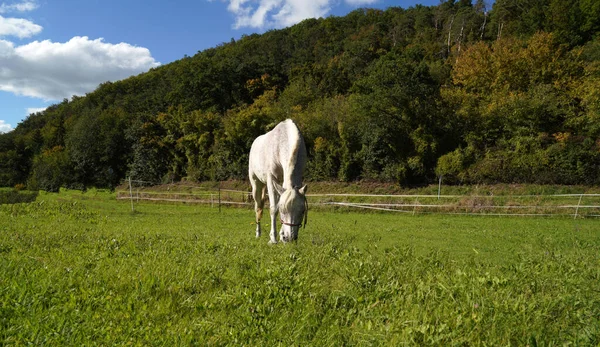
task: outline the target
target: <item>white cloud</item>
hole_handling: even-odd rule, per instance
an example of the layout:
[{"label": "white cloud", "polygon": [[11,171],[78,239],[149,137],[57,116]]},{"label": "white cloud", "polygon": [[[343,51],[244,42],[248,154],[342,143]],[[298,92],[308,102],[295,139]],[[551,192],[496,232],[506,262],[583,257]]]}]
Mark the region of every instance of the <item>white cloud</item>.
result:
[{"label": "white cloud", "polygon": [[308,1],[304,0],[228,0],[228,10],[235,15],[235,21],[234,28],[238,29],[243,27],[260,28],[285,27],[297,23],[306,18],[316,18],[324,16],[330,11],[330,4],[334,0],[312,0]]},{"label": "white cloud", "polygon": [[104,42],[102,38],[91,40],[87,37],[75,37],[65,43],[53,42],[49,40],[31,42],[25,45],[15,47],[12,42],[0,40],[0,90],[20,95],[42,98],[48,100],[59,100],[93,91],[100,83],[122,79],[138,74],[158,65],[147,48],[134,46],[126,43],[112,44]]},{"label": "white cloud", "polygon": [[345,0],[345,1],[348,5],[355,6],[363,6],[373,4],[379,1],[377,0]]},{"label": "white cloud", "polygon": [[311,1],[297,0],[286,0],[278,13],[273,16],[276,22],[278,27],[283,26],[283,27],[292,25],[308,18],[317,18],[325,16],[330,10],[330,6],[331,0],[315,0]]},{"label": "white cloud", "polygon": [[[234,28],[238,29],[243,27],[260,28],[277,28],[289,26],[308,18],[315,18],[324,17],[331,9],[331,7],[339,4],[340,0],[225,0],[228,4],[228,10],[235,15],[235,21]],[[357,6],[372,4],[380,0],[344,0],[348,5]]]},{"label": "white cloud", "polygon": [[16,36],[20,38],[25,38],[30,37],[37,34],[41,32],[43,28],[41,26],[34,23],[28,20],[19,18],[7,18],[0,16],[0,37],[5,36]]},{"label": "white cloud", "polygon": [[4,133],[9,132],[13,130],[12,126],[4,121],[5,120],[0,120],[0,133]]},{"label": "white cloud", "polygon": [[38,4],[32,1],[23,1],[25,2],[10,4],[2,3],[0,6],[0,13],[13,12],[25,12],[34,10],[38,8]]},{"label": "white cloud", "polygon": [[41,108],[27,108],[26,111],[26,116],[30,116],[28,115],[33,114],[44,111],[48,107],[43,107]]}]

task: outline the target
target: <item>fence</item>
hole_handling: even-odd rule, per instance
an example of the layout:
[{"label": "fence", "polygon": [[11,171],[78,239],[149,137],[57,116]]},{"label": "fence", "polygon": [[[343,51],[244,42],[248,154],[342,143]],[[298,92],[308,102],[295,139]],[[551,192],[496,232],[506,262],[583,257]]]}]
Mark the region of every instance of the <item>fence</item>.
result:
[{"label": "fence", "polygon": [[213,187],[204,187],[195,185],[177,184],[162,186],[163,190],[157,191],[148,190],[148,185],[151,189],[155,183],[144,181],[128,179],[121,186],[126,185],[127,189],[116,190],[116,196],[117,200],[131,200],[132,212],[134,209],[134,202],[145,201],[188,203],[193,203],[210,204],[212,208],[216,206],[220,209],[222,205],[250,205],[251,197],[250,193],[246,191],[227,189],[221,189],[220,183]]},{"label": "fence", "polygon": [[[416,214],[440,214],[514,216],[566,216],[575,218],[582,217],[600,217],[600,194],[566,194],[544,195],[501,195],[497,196],[487,195],[395,195],[341,194],[323,194],[314,196],[327,197],[333,197],[332,201],[320,202],[327,205],[342,206],[348,208],[367,209]],[[343,197],[346,201],[333,201]],[[366,201],[369,199],[375,199],[378,201]]]},{"label": "fence", "polygon": [[[345,194],[307,194],[311,208],[323,208],[336,210],[349,209],[360,210],[383,211],[410,214],[439,214],[497,216],[558,216],[576,218],[600,218],[600,194],[505,195],[426,195]],[[254,206],[250,191],[230,189],[222,189],[220,183],[208,187],[202,186],[181,184],[162,186],[160,191],[155,188],[141,186],[150,182],[127,180],[127,189],[117,190],[117,200],[131,200],[132,211],[135,202],[146,201],[208,204],[219,209],[224,205],[246,207]]]}]

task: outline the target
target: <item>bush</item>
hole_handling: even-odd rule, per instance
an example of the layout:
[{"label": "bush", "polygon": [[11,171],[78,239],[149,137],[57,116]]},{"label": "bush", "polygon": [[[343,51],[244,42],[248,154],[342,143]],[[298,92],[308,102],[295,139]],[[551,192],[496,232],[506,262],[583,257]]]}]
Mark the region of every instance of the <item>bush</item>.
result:
[{"label": "bush", "polygon": [[19,191],[15,189],[13,190],[0,190],[0,204],[9,204],[24,203],[33,202],[37,198],[38,192],[36,191]]},{"label": "bush", "polygon": [[32,174],[28,181],[28,188],[31,190],[38,190],[40,189],[52,192],[58,192],[61,186],[65,186],[67,183],[67,174],[69,171],[70,163],[68,154],[62,146],[58,146],[46,151],[34,159]]},{"label": "bush", "polygon": [[437,164],[435,172],[438,177],[443,176],[445,182],[449,184],[456,184],[461,182],[466,179],[465,173],[465,169],[468,165],[468,154],[466,154],[467,150],[458,147],[457,149],[438,158]]},{"label": "bush", "polygon": [[475,184],[484,183],[509,183],[564,184],[568,185],[577,184],[595,185],[599,183],[600,157],[599,145],[590,138],[576,137],[569,134],[554,134],[553,144],[547,145],[548,139],[543,136],[537,138],[525,137],[515,137],[508,140],[499,140],[497,146],[489,149],[483,154],[473,156],[468,154],[468,148],[464,150],[458,149],[439,158],[436,173],[444,176],[447,183],[456,183],[456,179],[463,183]]}]

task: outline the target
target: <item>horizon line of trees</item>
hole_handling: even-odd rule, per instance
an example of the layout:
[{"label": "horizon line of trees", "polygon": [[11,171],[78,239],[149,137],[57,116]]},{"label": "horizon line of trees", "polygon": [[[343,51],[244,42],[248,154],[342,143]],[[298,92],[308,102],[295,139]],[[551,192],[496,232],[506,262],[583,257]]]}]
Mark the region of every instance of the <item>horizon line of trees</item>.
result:
[{"label": "horizon line of trees", "polygon": [[392,7],[386,10],[359,9],[343,17],[309,19],[288,28],[250,35],[116,83],[102,83],[93,93],[63,101],[29,117],[9,133],[0,134],[0,187],[26,184],[29,188],[56,191],[60,188],[113,187],[128,175],[147,181],[246,179],[248,151],[253,140],[285,118],[294,118],[305,138],[309,159],[305,175],[307,180],[379,180],[407,185],[431,183],[441,175],[447,183],[513,183],[599,184],[600,176],[600,2],[593,0],[496,0],[492,9],[487,9],[483,0],[446,0],[436,6]]}]

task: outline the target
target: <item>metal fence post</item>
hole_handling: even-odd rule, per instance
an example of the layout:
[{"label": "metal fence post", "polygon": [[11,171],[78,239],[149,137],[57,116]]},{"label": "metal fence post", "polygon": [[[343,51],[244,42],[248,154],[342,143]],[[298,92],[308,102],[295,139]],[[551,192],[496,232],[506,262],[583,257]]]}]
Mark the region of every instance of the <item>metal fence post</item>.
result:
[{"label": "metal fence post", "polygon": [[131,207],[133,213],[134,211],[133,197],[132,192],[132,184],[131,175],[129,178],[129,185],[130,195]]},{"label": "metal fence post", "polygon": [[579,200],[578,204],[575,211],[574,218],[575,219],[577,218],[578,214],[578,210],[580,206],[581,201],[583,196],[583,194],[581,194]]}]

